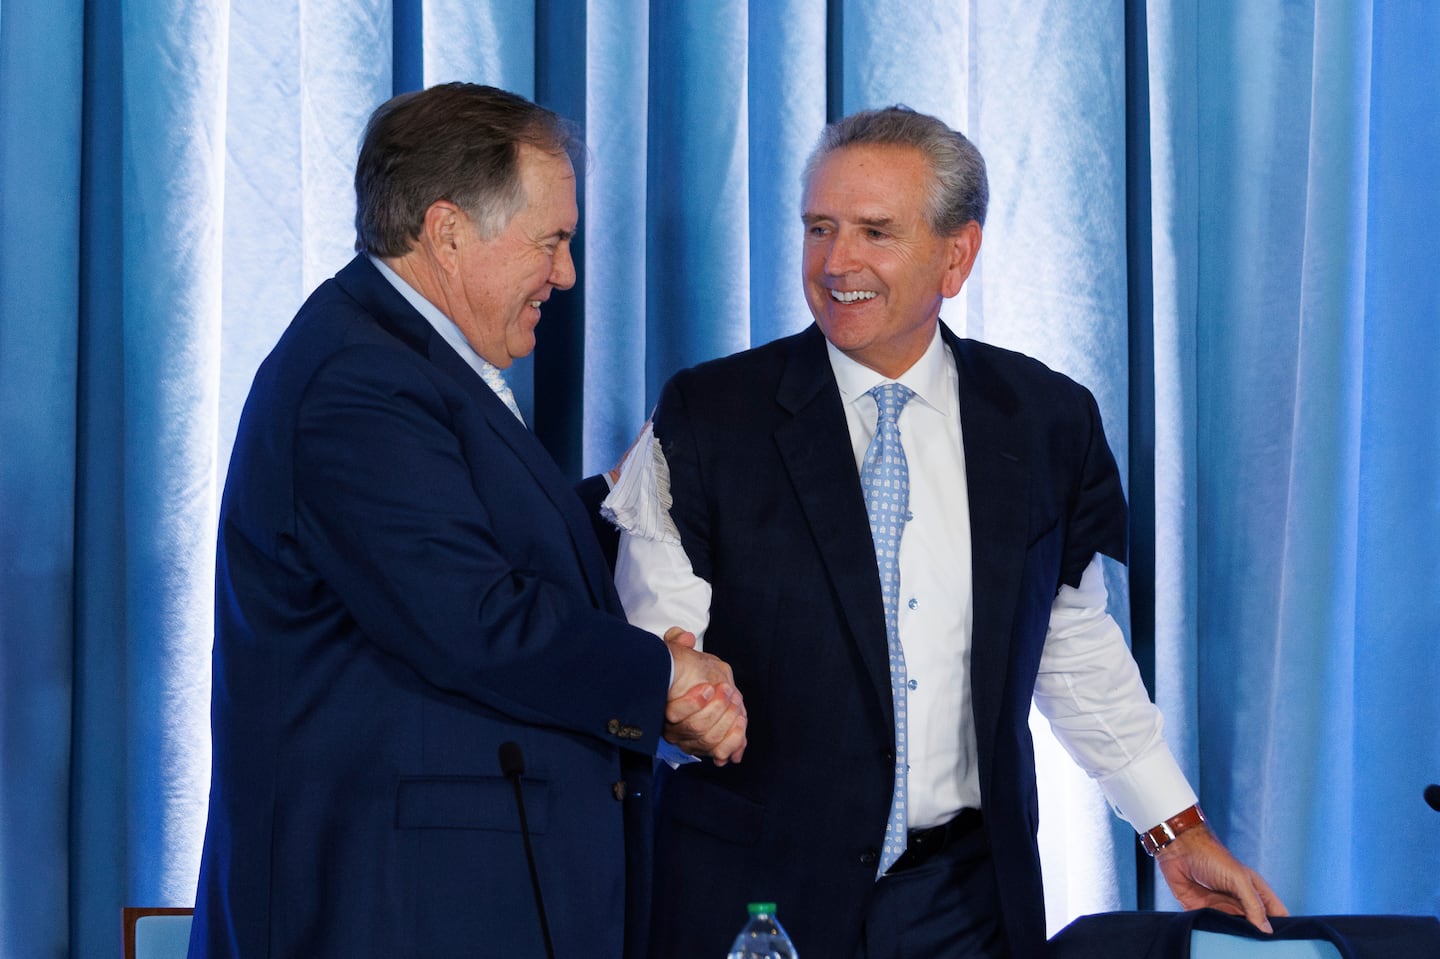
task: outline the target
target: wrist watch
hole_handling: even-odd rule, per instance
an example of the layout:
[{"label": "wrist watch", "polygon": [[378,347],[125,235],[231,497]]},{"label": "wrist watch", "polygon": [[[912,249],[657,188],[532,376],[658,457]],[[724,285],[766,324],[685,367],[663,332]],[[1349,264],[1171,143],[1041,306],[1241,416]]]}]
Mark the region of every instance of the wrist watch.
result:
[{"label": "wrist watch", "polygon": [[1184,832],[1195,827],[1205,825],[1207,820],[1198,804],[1191,806],[1140,835],[1140,842],[1147,853],[1153,858],[1159,850],[1172,843]]}]

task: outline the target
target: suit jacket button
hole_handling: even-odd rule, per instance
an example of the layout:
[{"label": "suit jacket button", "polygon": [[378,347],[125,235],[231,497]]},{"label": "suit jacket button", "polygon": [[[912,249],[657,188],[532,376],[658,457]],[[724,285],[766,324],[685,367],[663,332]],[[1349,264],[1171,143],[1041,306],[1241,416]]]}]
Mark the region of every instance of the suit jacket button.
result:
[{"label": "suit jacket button", "polygon": [[620,733],[620,737],[633,740],[639,740],[643,734],[640,728],[632,726],[622,726]]},{"label": "suit jacket button", "polygon": [[874,866],[878,861],[878,853],[872,849],[867,849],[860,855],[859,860],[861,864],[868,866]]},{"label": "suit jacket button", "polygon": [[617,801],[622,801],[626,799],[628,794],[628,789],[626,781],[622,779],[612,784],[612,794]]},{"label": "suit jacket button", "polygon": [[610,735],[615,735],[619,734],[621,727],[620,720],[611,718],[606,725],[607,730]]}]

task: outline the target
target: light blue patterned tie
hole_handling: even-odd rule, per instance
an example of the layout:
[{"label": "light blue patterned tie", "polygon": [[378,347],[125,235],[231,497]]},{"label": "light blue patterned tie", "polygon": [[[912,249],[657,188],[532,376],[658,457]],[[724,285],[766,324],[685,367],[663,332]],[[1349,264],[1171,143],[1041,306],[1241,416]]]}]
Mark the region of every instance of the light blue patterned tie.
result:
[{"label": "light blue patterned tie", "polygon": [[898,427],[898,415],[915,393],[898,383],[884,383],[869,391],[879,410],[876,433],[866,452],[861,471],[861,481],[873,540],[883,599],[895,722],[895,775],[891,808],[878,870],[882,876],[905,850],[907,841],[906,785],[907,781],[906,727],[907,723],[907,679],[904,654],[898,632],[900,572],[898,562],[900,539],[909,516],[908,503],[909,482],[908,467]]},{"label": "light blue patterned tie", "polygon": [[481,378],[502,401],[516,418],[524,425],[525,421],[519,409],[513,393],[506,380],[502,371],[493,365],[486,362],[480,368]]}]

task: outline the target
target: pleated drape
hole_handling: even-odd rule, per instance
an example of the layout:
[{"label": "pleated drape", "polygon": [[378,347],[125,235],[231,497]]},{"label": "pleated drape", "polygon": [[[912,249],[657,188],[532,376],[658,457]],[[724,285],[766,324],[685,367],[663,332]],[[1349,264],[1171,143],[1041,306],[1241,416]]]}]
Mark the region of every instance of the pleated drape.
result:
[{"label": "pleated drape", "polygon": [[1426,54],[1440,39],[1440,13],[1426,4],[1149,2],[1154,179],[1157,694],[1218,832],[1266,874],[1294,911],[1440,912],[1440,824],[1421,800],[1423,786],[1440,777],[1439,645],[1440,565],[1440,395],[1434,388],[1440,364],[1440,279],[1420,261],[1440,249],[1428,227],[1440,210],[1432,153],[1440,141],[1440,84]]},{"label": "pleated drape", "polygon": [[[825,119],[894,102],[937,114],[970,135],[988,158],[993,199],[979,266],[943,317],[960,332],[1033,354],[1096,392],[1113,447],[1134,488],[1142,570],[1107,567],[1113,608],[1148,662],[1174,747],[1223,838],[1265,872],[1296,911],[1440,910],[1440,820],[1419,801],[1424,783],[1440,779],[1440,589],[1440,241],[1435,155],[1440,152],[1439,10],[1424,2],[1125,0],[1102,2],[814,0],[2,0],[0,41],[0,955],[112,955],[120,906],[190,901],[206,804],[214,516],[239,410],[255,368],[308,293],[353,255],[352,163],[365,117],[392,93],[453,79],[492,83],[540,100],[584,126],[578,285],[548,304],[536,355],[512,375],[527,420],[573,476],[612,465],[675,369],[796,331],[810,322],[800,289],[799,170]],[[1042,837],[1050,922],[1136,903],[1134,839],[1041,729]]]},{"label": "pleated drape", "polygon": [[[0,286],[0,569],[0,793],[0,954],[50,956],[65,940],[68,918],[70,833],[63,815],[69,797],[72,671],[77,570],[73,505],[77,487],[77,407],[81,234],[81,156],[84,8],[80,0],[0,10]],[[63,143],[64,150],[16,149],[15,144]],[[19,863],[34,864],[23,876]]]}]

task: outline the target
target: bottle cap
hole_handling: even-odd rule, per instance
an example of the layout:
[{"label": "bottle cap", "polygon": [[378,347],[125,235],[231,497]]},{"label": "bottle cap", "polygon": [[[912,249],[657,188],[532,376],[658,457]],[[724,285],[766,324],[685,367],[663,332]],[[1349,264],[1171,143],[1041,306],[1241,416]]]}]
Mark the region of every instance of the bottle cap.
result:
[{"label": "bottle cap", "polygon": [[772,902],[753,902],[748,904],[747,909],[750,916],[765,915],[774,915],[776,911],[776,904]]}]

